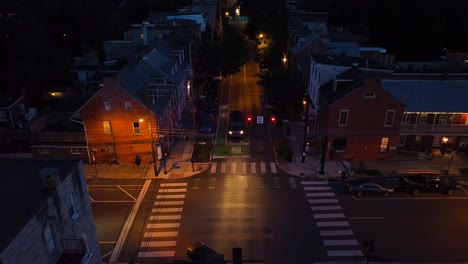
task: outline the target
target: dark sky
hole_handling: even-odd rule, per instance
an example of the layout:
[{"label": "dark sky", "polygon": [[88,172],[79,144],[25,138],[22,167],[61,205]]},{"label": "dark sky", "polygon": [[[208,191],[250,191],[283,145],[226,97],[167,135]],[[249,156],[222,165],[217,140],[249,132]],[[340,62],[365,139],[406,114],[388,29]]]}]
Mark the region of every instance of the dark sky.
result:
[{"label": "dark sky", "polygon": [[366,25],[370,30],[376,45],[386,48],[389,52],[398,54],[400,58],[413,59],[437,57],[441,55],[444,48],[453,51],[457,50],[468,51],[468,2],[453,0],[426,0],[422,1],[410,0],[316,0],[303,0],[304,7],[311,11],[329,11],[329,23],[333,25],[341,25],[358,33],[361,25]]}]

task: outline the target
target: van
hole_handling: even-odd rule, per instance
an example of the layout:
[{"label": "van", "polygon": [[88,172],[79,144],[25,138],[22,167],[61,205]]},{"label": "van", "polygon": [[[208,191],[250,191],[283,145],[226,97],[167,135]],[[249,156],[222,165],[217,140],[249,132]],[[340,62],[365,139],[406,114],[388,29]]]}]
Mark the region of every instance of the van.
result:
[{"label": "van", "polygon": [[235,110],[230,112],[229,116],[228,125],[228,136],[231,137],[242,137],[244,134],[244,121],[243,112],[241,111]]}]

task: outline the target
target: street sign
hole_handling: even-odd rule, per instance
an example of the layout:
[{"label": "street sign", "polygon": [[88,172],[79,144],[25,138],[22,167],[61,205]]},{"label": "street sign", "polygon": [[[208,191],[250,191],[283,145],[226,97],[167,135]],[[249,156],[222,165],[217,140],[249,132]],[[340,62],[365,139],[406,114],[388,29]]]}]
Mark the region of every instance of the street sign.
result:
[{"label": "street sign", "polygon": [[263,124],[264,122],[264,116],[257,116],[257,124]]}]

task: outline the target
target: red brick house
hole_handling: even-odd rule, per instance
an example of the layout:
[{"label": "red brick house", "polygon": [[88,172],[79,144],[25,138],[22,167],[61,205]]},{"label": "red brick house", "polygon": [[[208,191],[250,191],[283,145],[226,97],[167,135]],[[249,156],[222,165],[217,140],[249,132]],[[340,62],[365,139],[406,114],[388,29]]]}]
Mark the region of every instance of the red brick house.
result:
[{"label": "red brick house", "polygon": [[353,160],[357,161],[395,159],[404,105],[400,101],[380,86],[380,80],[385,73],[377,71],[364,71],[354,68],[340,75],[336,76],[334,80],[321,87],[320,107],[318,113],[318,127],[319,135],[322,139],[327,136],[327,148],[328,158],[332,158],[336,152],[342,160]]},{"label": "red brick house", "polygon": [[[181,113],[188,100],[189,84],[191,80],[189,65],[184,63],[182,59],[175,60],[155,49],[145,55],[141,60],[126,67],[114,77],[104,79],[102,88],[82,106],[78,114],[84,123],[90,156],[90,162],[102,163],[107,162],[132,163],[137,162],[137,156],[142,163],[156,162],[156,158],[160,159],[164,151],[168,151],[174,139],[173,132],[181,118]],[[181,58],[182,54],[175,57]]]}]

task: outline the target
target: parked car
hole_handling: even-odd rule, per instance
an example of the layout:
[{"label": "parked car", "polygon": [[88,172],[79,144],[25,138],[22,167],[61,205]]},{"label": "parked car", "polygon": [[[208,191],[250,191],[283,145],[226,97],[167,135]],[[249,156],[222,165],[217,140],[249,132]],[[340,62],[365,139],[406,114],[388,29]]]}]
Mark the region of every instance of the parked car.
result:
[{"label": "parked car", "polygon": [[351,180],[347,181],[348,189],[350,193],[359,197],[366,195],[382,195],[386,197],[387,197],[394,193],[394,189],[383,182],[377,182],[372,179],[357,179],[355,180]]},{"label": "parked car", "polygon": [[207,133],[211,133],[213,129],[213,115],[207,113],[203,113],[200,118],[199,128],[199,132]]},{"label": "parked car", "polygon": [[427,175],[411,175],[403,178],[405,185],[405,190],[414,195],[418,195],[422,192],[437,192],[444,193],[448,195],[452,195],[458,187],[457,183],[455,180],[448,178],[444,178],[439,176]]}]

